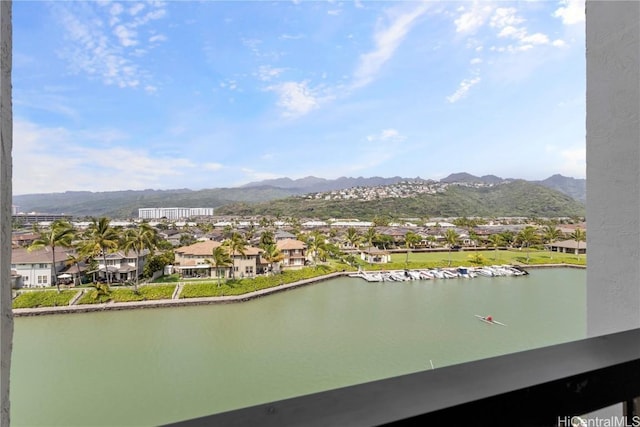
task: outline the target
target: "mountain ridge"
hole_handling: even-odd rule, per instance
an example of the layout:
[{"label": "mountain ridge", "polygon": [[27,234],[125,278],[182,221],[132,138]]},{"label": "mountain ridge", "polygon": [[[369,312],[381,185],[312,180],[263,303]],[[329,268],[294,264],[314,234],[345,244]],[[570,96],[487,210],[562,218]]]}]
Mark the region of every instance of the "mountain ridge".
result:
[{"label": "mountain ridge", "polygon": [[[404,181],[425,183],[438,181],[420,178],[405,178],[398,176],[386,178],[382,177],[339,177],[334,180],[308,176],[300,179],[282,178],[253,182],[238,187],[195,190],[187,189],[147,190],[125,190],[98,192],[84,191],[67,191],[59,193],[44,193],[13,196],[13,203],[22,212],[61,213],[77,216],[88,216],[137,217],[137,208],[180,206],[185,207],[218,207],[234,203],[253,203],[280,199],[292,196],[361,187],[372,187],[397,184]],[[556,174],[544,180],[538,181],[524,181],[541,185],[560,192],[584,204],[586,197],[586,180],[573,178]],[[490,185],[509,183],[517,180],[510,178],[505,179],[494,175],[486,175],[479,177],[463,172],[450,174],[438,182],[445,183],[478,183]]]}]

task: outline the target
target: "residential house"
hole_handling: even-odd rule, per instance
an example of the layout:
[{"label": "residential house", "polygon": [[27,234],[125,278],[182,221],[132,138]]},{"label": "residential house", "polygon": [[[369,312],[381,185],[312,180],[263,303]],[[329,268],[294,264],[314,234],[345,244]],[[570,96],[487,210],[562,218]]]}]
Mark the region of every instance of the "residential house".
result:
[{"label": "residential house", "polygon": [[30,251],[24,247],[12,249],[11,264],[12,273],[15,277],[14,284],[15,287],[49,287],[54,285],[53,274],[57,275],[62,274],[67,267],[66,259],[68,251],[63,248],[56,248],[55,270],[53,267],[53,253],[50,246],[39,249]]},{"label": "residential house", "polygon": [[391,262],[391,253],[373,246],[368,248],[361,250],[360,254],[360,258],[366,262],[370,264],[375,264],[386,263]]},{"label": "residential house", "polygon": [[550,243],[544,246],[548,249],[553,252],[565,253],[582,254],[586,254],[587,246],[587,242],[577,242],[574,240],[564,240]]},{"label": "residential house", "polygon": [[138,254],[134,251],[119,251],[106,254],[106,267],[105,264],[105,257],[98,255],[94,259],[98,264],[98,269],[92,272],[94,275],[94,279],[106,280],[108,273],[110,277],[109,282],[123,282],[135,280],[136,276],[141,276],[148,256],[150,252],[148,249],[145,249]]},{"label": "residential house", "polygon": [[303,242],[295,239],[290,238],[277,241],[276,244],[277,247],[283,255],[283,260],[281,264],[283,269],[299,269],[305,266],[306,252],[307,245]]},{"label": "residential house", "polygon": [[[191,245],[180,247],[174,250],[175,256],[175,270],[183,277],[214,277],[216,274],[216,266],[212,262],[213,254],[213,250],[218,247],[222,246],[221,242],[210,240],[195,243]],[[265,272],[267,267],[266,263],[260,256],[263,250],[252,246],[246,246],[243,254],[237,253],[233,255],[233,267],[227,267],[218,269],[222,277],[231,277],[231,268],[233,268],[235,278],[251,277]]]}]

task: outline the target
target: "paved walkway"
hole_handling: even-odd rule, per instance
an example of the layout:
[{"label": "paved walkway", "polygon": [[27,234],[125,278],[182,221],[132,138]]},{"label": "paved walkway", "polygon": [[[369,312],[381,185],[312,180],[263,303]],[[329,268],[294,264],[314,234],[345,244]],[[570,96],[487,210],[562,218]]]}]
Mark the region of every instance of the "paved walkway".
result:
[{"label": "paved walkway", "polygon": [[171,299],[124,302],[109,302],[101,304],[91,304],[75,305],[82,293],[74,297],[68,306],[46,307],[18,309],[13,310],[14,317],[31,316],[51,314],[58,314],[81,313],[111,310],[122,310],[142,308],[155,308],[179,306],[188,306],[221,303],[229,303],[245,301],[261,297],[270,294],[324,281],[337,277],[345,276],[354,272],[338,272],[326,275],[291,283],[264,289],[240,295],[215,297],[191,298],[179,298],[184,283],[179,283]]}]

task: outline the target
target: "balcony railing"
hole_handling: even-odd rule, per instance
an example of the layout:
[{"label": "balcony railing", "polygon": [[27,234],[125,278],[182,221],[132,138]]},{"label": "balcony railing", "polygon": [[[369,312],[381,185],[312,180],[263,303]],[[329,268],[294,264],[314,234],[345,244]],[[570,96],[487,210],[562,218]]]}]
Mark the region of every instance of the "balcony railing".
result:
[{"label": "balcony railing", "polygon": [[583,420],[586,425],[626,425],[640,425],[640,329],[622,332],[470,362],[313,394],[179,422],[171,425],[180,427],[197,426],[366,426],[390,424],[406,425],[541,426],[561,426],[580,425],[580,419],[575,417],[618,403],[624,403],[626,419],[621,415],[615,420]]}]

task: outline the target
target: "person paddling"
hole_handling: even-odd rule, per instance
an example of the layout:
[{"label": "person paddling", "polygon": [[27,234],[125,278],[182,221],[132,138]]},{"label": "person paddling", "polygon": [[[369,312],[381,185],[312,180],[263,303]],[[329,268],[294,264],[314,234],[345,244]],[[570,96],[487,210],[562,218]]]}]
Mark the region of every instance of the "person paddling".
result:
[{"label": "person paddling", "polygon": [[493,322],[493,317],[490,315],[489,315],[485,317],[485,320],[489,322]]}]

